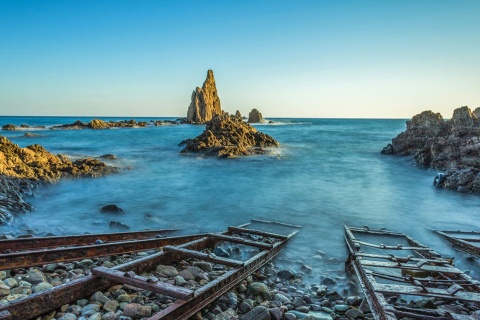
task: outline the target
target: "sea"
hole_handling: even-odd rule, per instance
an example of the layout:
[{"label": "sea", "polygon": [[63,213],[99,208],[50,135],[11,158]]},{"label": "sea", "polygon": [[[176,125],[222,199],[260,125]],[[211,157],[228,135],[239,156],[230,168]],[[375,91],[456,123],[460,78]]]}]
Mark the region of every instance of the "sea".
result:
[{"label": "sea", "polygon": [[[10,123],[15,125],[46,126],[46,129],[27,129],[0,133],[21,147],[39,143],[53,154],[63,154],[73,159],[114,154],[118,159],[102,161],[119,168],[119,173],[97,178],[63,179],[57,183],[37,188],[34,196],[27,199],[34,205],[34,211],[19,215],[11,225],[0,226],[0,233],[20,234],[25,233],[65,235],[122,231],[108,227],[111,221],[119,221],[134,230],[157,229],[178,229],[185,233],[215,232],[256,219],[278,221],[303,226],[274,261],[277,267],[304,273],[305,280],[318,284],[326,277],[334,278],[339,288],[353,292],[358,289],[352,276],[344,272],[347,251],[344,236],[344,226],[383,228],[406,233],[446,257],[454,257],[456,266],[475,279],[480,279],[480,260],[456,251],[431,229],[479,231],[480,227],[480,197],[434,188],[432,183],[437,171],[416,166],[411,158],[380,155],[380,151],[398,134],[406,129],[406,119],[304,119],[292,118],[270,119],[273,123],[253,124],[258,130],[270,135],[280,142],[280,147],[268,150],[268,154],[232,159],[223,159],[195,154],[181,154],[180,141],[197,136],[205,129],[204,125],[176,125],[154,126],[150,120],[176,120],[172,118],[133,118],[138,121],[148,121],[147,128],[127,128],[100,130],[50,130],[55,125],[72,123],[78,120],[88,122],[95,117],[0,117],[0,125]],[[101,213],[99,209],[108,204],[119,205],[125,213],[116,215]],[[25,132],[37,133],[36,137],[24,137]],[[98,118],[116,121],[132,118]]]}]

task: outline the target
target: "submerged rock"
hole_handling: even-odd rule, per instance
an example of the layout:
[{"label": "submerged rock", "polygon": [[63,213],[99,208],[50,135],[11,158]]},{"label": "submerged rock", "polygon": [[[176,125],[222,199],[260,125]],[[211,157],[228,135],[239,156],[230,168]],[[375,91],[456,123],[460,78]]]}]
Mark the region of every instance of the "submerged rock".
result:
[{"label": "submerged rock", "polygon": [[222,114],[218,114],[210,121],[206,124],[206,128],[203,133],[193,139],[184,140],[180,144],[187,144],[181,152],[184,153],[190,152],[203,153],[220,157],[233,158],[239,156],[257,154],[266,154],[265,147],[278,147],[279,143],[272,137],[259,131],[243,121],[242,117],[231,116],[224,112]]},{"label": "submerged rock", "polygon": [[217,92],[215,80],[212,70],[208,70],[207,74],[207,78],[203,84],[202,88],[197,87],[193,92],[191,98],[191,102],[188,109],[187,114],[187,121],[191,123],[204,123],[211,120],[215,115],[221,113],[221,106],[220,99]]},{"label": "submerged rock", "polygon": [[480,107],[472,112],[467,106],[455,109],[451,119],[446,122],[440,114],[429,111],[425,111],[413,117],[407,124],[407,129],[396,137],[382,150],[382,154],[387,154],[403,156],[411,156],[417,164],[444,171],[443,180],[434,179],[435,187],[442,187],[462,192],[480,194],[480,120],[477,116],[480,112]]}]

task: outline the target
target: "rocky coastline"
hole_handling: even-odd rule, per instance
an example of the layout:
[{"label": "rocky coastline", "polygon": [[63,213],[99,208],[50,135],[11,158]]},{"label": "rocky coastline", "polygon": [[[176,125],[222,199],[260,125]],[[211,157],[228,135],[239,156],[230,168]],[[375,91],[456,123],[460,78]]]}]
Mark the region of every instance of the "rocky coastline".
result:
[{"label": "rocky coastline", "polygon": [[94,177],[98,177],[112,173],[117,172],[117,168],[108,165],[96,159],[88,158],[72,161],[63,155],[53,155],[41,146],[36,144],[22,148],[8,140],[6,137],[0,136],[0,224],[10,223],[15,215],[24,212],[30,211],[33,207],[25,198],[33,195],[33,190],[39,185],[47,183],[54,183],[63,178]]},{"label": "rocky coastline", "polygon": [[469,107],[465,106],[454,110],[452,118],[445,121],[441,114],[430,111],[425,111],[416,115],[406,123],[406,130],[393,139],[381,152],[383,155],[411,156],[417,165],[438,170],[440,172],[433,178],[433,183],[436,187],[452,190],[463,193],[480,194],[480,108],[475,109],[473,113]]},{"label": "rocky coastline", "polygon": [[273,147],[279,147],[280,144],[272,137],[259,131],[244,121],[240,115],[230,115],[227,113],[223,112],[214,116],[213,119],[206,123],[206,128],[200,135],[192,139],[188,139],[180,142],[179,146],[186,145],[181,151],[183,153],[200,153],[225,158],[235,158],[239,156],[243,156],[257,154],[267,154],[266,148]]}]

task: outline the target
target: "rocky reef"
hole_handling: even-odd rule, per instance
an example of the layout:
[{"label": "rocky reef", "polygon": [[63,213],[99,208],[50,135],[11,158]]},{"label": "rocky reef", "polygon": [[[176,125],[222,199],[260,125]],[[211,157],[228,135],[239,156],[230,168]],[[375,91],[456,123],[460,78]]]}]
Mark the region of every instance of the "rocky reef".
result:
[{"label": "rocky reef", "polygon": [[79,120],[71,124],[67,124],[63,125],[53,126],[52,129],[67,129],[71,130],[84,129],[99,129],[120,128],[147,127],[147,122],[143,121],[139,122],[133,119],[132,120],[110,121],[107,122],[99,119],[92,119],[89,123],[85,123]]},{"label": "rocky reef", "polygon": [[220,99],[218,95],[214,76],[212,70],[208,70],[206,79],[203,84],[202,88],[197,87],[193,92],[191,98],[191,102],[188,108],[187,115],[187,119],[186,119],[188,123],[196,123],[200,124],[205,123],[209,121],[217,114],[221,114],[221,106]]},{"label": "rocky reef", "polygon": [[441,114],[430,111],[425,111],[415,116],[406,123],[407,129],[396,137],[382,150],[382,154],[387,154],[403,156],[412,156],[416,164],[442,171],[434,180],[434,184],[438,187],[454,190],[465,193],[480,194],[480,107],[473,111],[466,106],[455,109],[451,119],[445,121]]},{"label": "rocky reef", "polygon": [[253,108],[249,114],[248,121],[246,122],[251,123],[263,123],[265,122],[262,115],[258,110],[254,108],[254,110]]},{"label": "rocky reef", "polygon": [[25,195],[31,195],[36,185],[43,183],[52,183],[57,181],[63,177],[99,177],[117,171],[117,169],[93,158],[80,159],[73,162],[63,155],[53,155],[41,146],[37,144],[22,148],[0,135],[0,223],[6,223],[12,220],[14,214],[31,210],[31,205],[23,199]]},{"label": "rocky reef", "polygon": [[184,149],[180,152],[185,153],[191,152],[200,153],[221,157],[230,158],[241,156],[266,153],[265,147],[278,147],[279,143],[272,137],[259,131],[244,121],[241,116],[235,115],[230,115],[227,113],[223,112],[220,114],[215,115],[211,121],[207,122],[206,127],[202,134],[193,139],[188,139],[181,142],[180,145],[185,145]]}]

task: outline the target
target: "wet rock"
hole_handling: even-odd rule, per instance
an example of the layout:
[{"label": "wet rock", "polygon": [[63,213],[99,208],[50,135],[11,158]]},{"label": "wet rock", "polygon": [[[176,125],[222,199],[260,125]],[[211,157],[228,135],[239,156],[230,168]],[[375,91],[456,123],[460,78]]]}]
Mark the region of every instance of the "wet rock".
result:
[{"label": "wet rock", "polygon": [[291,280],[295,278],[295,275],[292,271],[285,269],[278,272],[277,275],[280,279],[287,280]]},{"label": "wet rock", "polygon": [[13,124],[12,124],[6,124],[2,126],[2,130],[12,131],[17,129],[16,128]]},{"label": "wet rock", "polygon": [[42,282],[32,287],[32,291],[33,293],[37,293],[45,291],[50,289],[53,288],[53,285],[48,282]]},{"label": "wet rock", "polygon": [[110,125],[104,121],[102,120],[97,119],[93,119],[89,124],[88,126],[93,129],[106,129],[110,128]]},{"label": "wet rock", "polygon": [[105,154],[99,157],[107,160],[114,160],[118,158],[115,155],[111,154]]},{"label": "wet rock", "polygon": [[203,270],[203,271],[210,272],[213,270],[212,264],[208,262],[204,262],[198,261],[200,262],[194,262],[193,265],[194,266],[199,268]]},{"label": "wet rock", "polygon": [[100,210],[103,213],[124,213],[124,210],[118,206],[114,204],[111,204],[103,206]]},{"label": "wet rock", "polygon": [[217,247],[214,248],[214,254],[221,257],[228,257],[229,255],[229,253],[225,250],[222,248],[217,246]]},{"label": "wet rock", "polygon": [[110,311],[106,313],[102,316],[102,320],[117,320],[118,318],[117,319],[117,314],[115,313],[116,312]]},{"label": "wet rock", "polygon": [[365,316],[361,310],[352,308],[354,309],[350,309],[345,312],[345,316],[349,319],[363,319]]},{"label": "wet rock", "polygon": [[100,291],[97,291],[91,296],[90,301],[95,302],[99,302],[103,304],[105,304],[111,300]]},{"label": "wet rock", "polygon": [[45,276],[40,270],[36,269],[32,269],[28,271],[25,277],[23,277],[23,280],[28,282],[33,285],[36,285],[43,282],[47,282],[47,280]]},{"label": "wet rock", "polygon": [[113,229],[124,230],[130,230],[131,228],[127,225],[121,222],[117,221],[112,221],[109,223],[109,227]]},{"label": "wet rock", "polygon": [[66,313],[61,317],[57,319],[60,320],[76,320],[78,319],[77,315],[76,315],[72,313]]},{"label": "wet rock", "polygon": [[3,283],[9,287],[12,288],[16,287],[18,284],[17,280],[16,280],[12,278],[8,278],[4,280],[3,279]]},{"label": "wet rock", "polygon": [[359,306],[363,300],[363,298],[359,296],[348,296],[346,300],[347,304],[351,306]]},{"label": "wet rock", "polygon": [[234,310],[230,308],[227,310],[216,315],[215,320],[228,320],[237,319],[235,310]]},{"label": "wet rock", "polygon": [[148,317],[151,315],[151,311],[152,311],[150,306],[145,306],[135,303],[131,303],[126,305],[123,311],[125,316],[135,318],[139,318]]},{"label": "wet rock", "polygon": [[156,272],[160,273],[168,277],[174,277],[178,275],[178,271],[175,267],[166,265],[158,265],[156,268]]},{"label": "wet rock", "polygon": [[271,295],[268,286],[263,283],[259,282],[254,282],[250,284],[249,283],[247,292],[249,292],[253,295],[261,295],[264,299],[268,300],[271,299]]},{"label": "wet rock", "polygon": [[271,319],[269,310],[266,307],[262,306],[257,306],[247,313],[240,319],[243,320],[269,320]]},{"label": "wet rock", "polygon": [[8,296],[10,293],[10,287],[4,284],[5,283],[0,283],[0,297]]},{"label": "wet rock", "polygon": [[283,309],[279,307],[275,307],[277,308],[269,308],[268,311],[269,311],[271,320],[281,320],[283,316]]},{"label": "wet rock", "polygon": [[208,70],[207,74],[207,78],[203,84],[202,88],[197,87],[193,92],[191,98],[191,102],[187,112],[187,121],[191,123],[204,123],[211,120],[215,115],[221,113],[221,106],[220,99],[218,95],[214,76],[212,70]]},{"label": "wet rock", "polygon": [[260,132],[258,130],[246,123],[240,118],[226,114],[228,113],[221,113],[214,116],[211,121],[207,122],[205,131],[195,138],[182,141],[180,145],[186,144],[181,152],[186,153],[190,152],[216,156],[226,158],[231,158],[248,155],[259,154],[265,154],[267,151],[263,148],[270,147],[278,147],[279,143],[270,136]]},{"label": "wet rock", "polygon": [[278,301],[282,303],[283,304],[292,304],[291,300],[289,299],[284,295],[280,293],[275,293],[274,297],[273,298],[274,301]]},{"label": "wet rock", "polygon": [[336,284],[336,281],[334,279],[327,277],[326,278],[322,280],[321,284],[326,286],[330,286]]},{"label": "wet rock", "polygon": [[255,108],[251,110],[249,114],[248,121],[246,122],[251,123],[263,123],[265,122],[263,118],[261,113],[256,109]]},{"label": "wet rock", "polygon": [[85,306],[81,309],[81,315],[87,317],[85,316],[90,316],[94,314],[95,313],[100,311],[100,306],[96,304],[89,304]]}]

